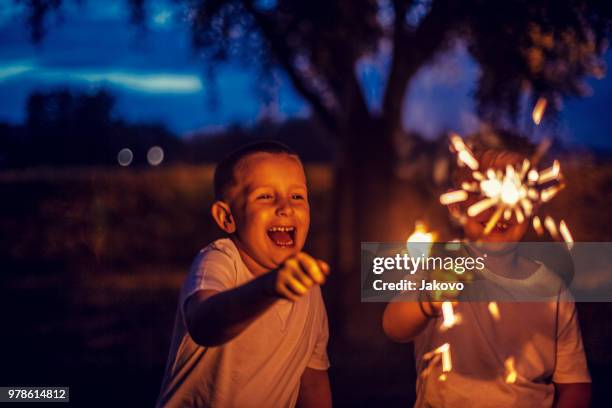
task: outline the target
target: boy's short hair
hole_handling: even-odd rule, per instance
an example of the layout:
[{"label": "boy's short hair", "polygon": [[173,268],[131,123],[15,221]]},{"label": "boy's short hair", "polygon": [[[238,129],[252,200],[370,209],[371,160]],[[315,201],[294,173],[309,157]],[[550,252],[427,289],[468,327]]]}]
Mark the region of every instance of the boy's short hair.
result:
[{"label": "boy's short hair", "polygon": [[297,153],[286,145],[276,141],[268,140],[250,143],[235,150],[228,155],[217,164],[214,175],[214,192],[215,200],[223,200],[229,190],[235,183],[235,170],[240,161],[252,154],[260,153],[286,154],[298,157]]}]

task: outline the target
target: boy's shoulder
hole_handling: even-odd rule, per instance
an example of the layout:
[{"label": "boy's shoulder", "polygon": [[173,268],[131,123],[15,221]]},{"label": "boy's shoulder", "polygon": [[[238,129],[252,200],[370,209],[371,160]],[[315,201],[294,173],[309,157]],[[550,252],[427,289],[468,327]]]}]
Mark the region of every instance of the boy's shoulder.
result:
[{"label": "boy's shoulder", "polygon": [[215,256],[215,254],[223,254],[233,259],[234,258],[239,255],[238,251],[235,245],[231,239],[227,238],[222,238],[214,241],[209,244],[200,250],[199,256]]},{"label": "boy's shoulder", "polygon": [[216,240],[200,250],[190,266],[189,272],[186,277],[183,288],[184,294],[190,294],[199,289],[212,289],[220,291],[229,289],[238,285],[248,277],[243,269],[246,268],[242,263],[238,251],[233,242],[228,238]]},{"label": "boy's shoulder", "polygon": [[230,238],[223,238],[214,241],[202,248],[196,256],[190,268],[192,272],[210,264],[218,264],[236,269],[241,260],[238,250]]}]

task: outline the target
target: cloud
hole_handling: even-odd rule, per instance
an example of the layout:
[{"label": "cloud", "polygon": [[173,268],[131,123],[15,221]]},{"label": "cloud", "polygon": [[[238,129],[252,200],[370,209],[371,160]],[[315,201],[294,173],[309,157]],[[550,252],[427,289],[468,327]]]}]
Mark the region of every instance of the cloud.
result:
[{"label": "cloud", "polygon": [[114,69],[108,70],[101,69],[89,70],[66,68],[54,68],[39,66],[30,62],[17,61],[0,67],[0,83],[24,77],[31,79],[60,84],[79,82],[84,82],[95,85],[108,85],[120,87],[139,92],[154,93],[168,93],[172,94],[183,93],[200,93],[203,89],[203,85],[199,75],[184,73],[160,72],[127,71]]},{"label": "cloud", "polygon": [[33,70],[34,68],[30,63],[24,62],[18,62],[10,64],[4,66],[0,66],[0,82],[18,76],[22,74]]},{"label": "cloud", "polygon": [[102,84],[106,83],[127,88],[136,91],[156,93],[199,93],[203,88],[200,78],[196,75],[164,73],[135,73],[114,71],[102,72],[72,73],[72,77],[76,80],[81,80],[96,84]]}]

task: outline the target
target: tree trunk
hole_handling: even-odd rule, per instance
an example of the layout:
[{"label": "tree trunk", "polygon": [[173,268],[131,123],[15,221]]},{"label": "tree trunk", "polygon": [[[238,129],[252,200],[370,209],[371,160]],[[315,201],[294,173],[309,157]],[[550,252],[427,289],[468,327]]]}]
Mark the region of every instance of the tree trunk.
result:
[{"label": "tree trunk", "polygon": [[[391,343],[382,332],[382,317],[385,303],[361,303],[360,242],[391,241],[403,241],[410,234],[416,215],[402,210],[412,204],[422,205],[422,201],[418,198],[406,200],[406,190],[394,177],[395,156],[393,140],[394,128],[386,126],[381,119],[359,118],[346,129],[344,136],[343,156],[337,162],[334,197],[335,235],[332,240],[334,244],[335,263],[333,274],[326,286],[326,302],[329,309],[331,332],[330,352],[335,359],[332,363],[337,373],[335,378],[349,378],[353,384],[338,384],[338,389],[352,390],[350,395],[336,395],[337,400],[353,400],[364,392],[361,385],[367,389],[379,389],[387,386],[383,384],[371,384],[372,376],[391,383],[398,381],[409,383],[415,372],[411,347]],[[413,399],[413,389],[407,386],[404,397],[408,400]],[[389,374],[395,379],[388,379]]]},{"label": "tree trunk", "polygon": [[[337,308],[338,321],[333,323],[342,328],[339,332],[354,340],[360,338],[360,322],[351,322],[355,314],[355,308],[361,308],[360,295],[360,242],[403,241],[411,233],[417,213],[402,210],[422,203],[422,198],[417,194],[410,194],[406,186],[397,180],[394,174],[395,156],[393,139],[396,128],[385,124],[382,120],[367,117],[352,121],[350,127],[345,130],[343,156],[338,160],[335,173],[334,222],[335,235],[333,240],[334,246],[336,278],[334,279],[333,306]],[[375,305],[365,305],[370,309],[376,309]],[[380,315],[375,323],[380,327]]]}]

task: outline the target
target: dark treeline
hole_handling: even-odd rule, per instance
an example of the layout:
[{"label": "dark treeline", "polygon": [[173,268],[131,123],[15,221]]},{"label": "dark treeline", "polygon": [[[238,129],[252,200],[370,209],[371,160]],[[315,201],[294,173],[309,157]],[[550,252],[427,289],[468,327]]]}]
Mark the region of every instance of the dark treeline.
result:
[{"label": "dark treeline", "polygon": [[326,161],[332,158],[333,145],[323,129],[311,119],[296,119],[278,123],[264,120],[251,128],[233,126],[211,133],[196,133],[186,138],[180,138],[162,124],[152,123],[129,123],[118,117],[114,109],[116,100],[108,91],[102,90],[92,93],[81,93],[65,89],[45,93],[35,92],[29,96],[26,106],[26,119],[22,125],[0,124],[0,168],[6,169],[39,166],[117,166],[117,153],[124,148],[129,148],[134,154],[132,165],[147,165],[146,153],[153,146],[161,146],[165,153],[164,163],[191,163],[214,162],[233,149],[247,142],[264,138],[271,138],[283,141],[292,147],[307,161]]}]

